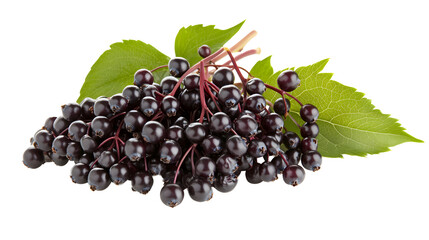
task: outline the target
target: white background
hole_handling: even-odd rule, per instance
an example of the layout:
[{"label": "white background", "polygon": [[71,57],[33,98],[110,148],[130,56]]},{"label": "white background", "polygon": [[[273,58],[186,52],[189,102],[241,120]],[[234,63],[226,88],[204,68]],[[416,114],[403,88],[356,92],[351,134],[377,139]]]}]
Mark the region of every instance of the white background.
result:
[{"label": "white background", "polygon": [[192,239],[429,239],[427,229],[429,210],[428,204],[429,162],[427,144],[407,143],[392,148],[391,152],[361,158],[346,156],[342,159],[325,159],[321,171],[308,174],[303,184],[295,188],[285,185],[283,180],[251,186],[242,175],[235,190],[226,194],[215,192],[214,198],[206,203],[193,202],[188,196],[178,208],[171,209],[163,205],[159,199],[161,180],[158,176],[152,190],[146,197],[130,191],[130,185],[114,186],[103,192],[91,192],[87,185],[74,185],[69,178],[70,163],[63,168],[48,164],[34,171],[22,165],[22,153],[29,144],[29,139],[48,116],[60,114],[59,105],[76,100],[86,75],[94,62],[112,43],[127,39],[139,39],[153,45],[169,56],[174,56],[174,38],[180,27],[195,24],[215,24],[222,29],[230,27],[245,19],[246,23],[230,44],[254,29],[260,33],[248,46],[262,48],[261,56],[252,57],[241,63],[249,68],[258,60],[273,54],[272,62],[275,68],[308,65],[328,57],[332,58],[323,72],[335,72],[334,79],[366,93],[376,107],[400,120],[409,133],[422,140],[429,141],[427,88],[429,63],[428,6],[422,1],[305,1],[299,3],[284,1],[273,3],[269,1],[218,1],[162,1],[149,3],[125,1],[73,1],[66,4],[59,1],[1,1],[0,6],[0,39],[1,123],[0,220],[0,239]]}]

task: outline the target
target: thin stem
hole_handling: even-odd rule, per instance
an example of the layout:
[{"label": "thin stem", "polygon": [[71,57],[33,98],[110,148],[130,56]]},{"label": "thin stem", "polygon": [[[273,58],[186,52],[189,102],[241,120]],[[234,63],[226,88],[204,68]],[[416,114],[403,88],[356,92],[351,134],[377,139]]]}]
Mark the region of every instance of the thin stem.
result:
[{"label": "thin stem", "polygon": [[219,88],[214,84],[212,82],[206,81],[207,83],[214,91],[219,92]]},{"label": "thin stem", "polygon": [[119,160],[118,163],[118,164],[124,161],[127,157],[128,156],[125,156]]},{"label": "thin stem", "polygon": [[[207,65],[205,66],[214,67],[225,67],[234,68],[234,66],[233,65],[225,64],[219,65],[213,64],[209,64],[211,65]],[[238,66],[238,68],[246,72],[249,76],[249,77],[254,78],[254,76],[246,69],[240,66]],[[210,73],[214,73],[213,69]]]},{"label": "thin stem", "polygon": [[266,87],[282,95],[287,95],[287,96],[292,98],[293,99],[299,104],[302,106],[304,105],[297,99],[297,98],[290,94],[285,91],[282,90],[272,86],[268,84],[265,84]]},{"label": "thin stem", "polygon": [[202,123],[203,121],[204,115],[206,110],[208,110],[205,100],[204,85],[204,84],[207,80],[206,79],[204,63],[203,61],[200,61],[200,76],[199,87],[200,95],[201,107],[202,107],[201,111],[200,118],[199,122]]},{"label": "thin stem", "polygon": [[243,99],[244,105],[247,99],[247,92],[246,90],[247,80],[241,73],[240,69],[239,69],[235,59],[230,50],[229,49],[224,47],[225,50],[229,56],[232,63],[236,71],[239,76],[241,81],[242,81],[243,87],[243,92],[244,94]]},{"label": "thin stem", "polygon": [[178,167],[177,167],[173,183],[174,183],[175,185],[177,178],[180,168],[186,157],[192,149],[194,149],[197,145],[198,144],[193,144],[185,153],[179,163]]},{"label": "thin stem", "polygon": [[151,70],[150,70],[153,74],[153,72],[158,70],[164,68],[168,67],[168,65],[163,65],[159,66]]},{"label": "thin stem", "polygon": [[[261,50],[260,48],[258,48],[254,49],[248,50],[235,56],[235,60],[238,61],[239,61],[239,60],[254,54],[260,54]],[[223,65],[227,65],[231,63],[231,60],[226,61]]]},{"label": "thin stem", "polygon": [[[186,71],[181,77],[178,82],[175,86],[172,91],[169,95],[171,96],[175,96],[174,95],[184,79],[187,75],[193,72],[199,68],[200,63],[197,63]],[[224,50],[225,49],[221,48],[220,49],[211,55],[207,57],[200,61],[201,62],[204,64],[208,63],[209,62],[214,58],[221,54]]]},{"label": "thin stem", "polygon": [[157,91],[155,91],[155,94],[163,98],[166,96],[161,93]]},{"label": "thin stem", "polygon": [[64,129],[59,135],[59,136],[65,134],[66,131],[67,133],[68,129],[68,128]]},{"label": "thin stem", "polygon": [[301,128],[301,127],[295,119],[289,114],[288,117],[289,115],[289,117],[300,130]]},{"label": "thin stem", "polygon": [[210,91],[209,87],[208,82],[208,81],[205,82],[205,86],[210,97],[214,103],[216,107],[219,112],[222,112],[221,108],[219,106],[216,101],[217,97],[213,95],[214,94]]},{"label": "thin stem", "polygon": [[147,173],[148,169],[147,162],[146,155],[144,155],[144,160],[145,170]]},{"label": "thin stem", "polygon": [[195,175],[195,171],[194,156],[195,148],[192,148],[191,157],[191,163],[192,173],[194,177]]},{"label": "thin stem", "polygon": [[[232,52],[237,52],[241,51],[248,42],[257,35],[257,32],[253,30],[242,39],[233,46],[230,48]],[[223,53],[219,55],[212,59],[212,62],[215,62],[221,59],[227,55],[226,53]]]},{"label": "thin stem", "polygon": [[101,148],[103,145],[112,140],[115,139],[115,136],[110,137],[108,138],[98,145],[97,149]]},{"label": "thin stem", "polygon": [[109,117],[109,121],[110,121],[118,117],[122,116],[126,114],[126,112],[121,112],[123,113],[120,113],[111,117],[110,119]]},{"label": "thin stem", "polygon": [[286,166],[289,166],[289,163],[288,163],[286,158],[285,158],[284,154],[280,153],[279,155],[280,155],[284,162],[285,162]]}]

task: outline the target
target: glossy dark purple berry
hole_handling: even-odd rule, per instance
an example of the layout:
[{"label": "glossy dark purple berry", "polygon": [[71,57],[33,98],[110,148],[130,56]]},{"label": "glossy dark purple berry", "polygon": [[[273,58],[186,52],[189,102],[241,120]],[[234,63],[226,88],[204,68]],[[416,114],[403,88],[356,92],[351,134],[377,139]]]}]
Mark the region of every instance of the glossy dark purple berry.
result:
[{"label": "glossy dark purple berry", "polygon": [[94,112],[94,108],[95,100],[91,98],[87,97],[88,98],[83,99],[81,103],[80,102],[81,110],[81,114],[84,120],[90,120],[94,118],[95,117]]},{"label": "glossy dark purple berry", "polygon": [[106,170],[105,170],[102,168],[94,168],[92,169],[91,169],[88,175],[88,184],[90,185],[90,189],[93,191],[99,191],[104,190],[110,185],[111,181],[110,177]]},{"label": "glossy dark purple berry", "polygon": [[232,191],[236,186],[238,182],[238,179],[236,175],[232,174],[230,175],[219,175],[214,183],[214,185],[215,189],[219,191],[224,193]]},{"label": "glossy dark purple berry", "polygon": [[318,146],[318,142],[317,139],[308,137],[303,139],[302,138],[301,145],[301,152],[306,153],[304,152],[313,151],[317,151]]},{"label": "glossy dark purple berry", "polygon": [[146,69],[141,69],[137,71],[136,72],[134,75],[134,85],[141,87],[144,85],[149,85],[153,84],[154,80],[154,78],[151,72],[152,71],[150,71]]},{"label": "glossy dark purple berry", "polygon": [[223,150],[223,146],[221,138],[212,135],[208,135],[200,144],[200,145],[206,155],[213,155],[218,154]]},{"label": "glossy dark purple berry", "polygon": [[221,87],[218,94],[218,99],[221,104],[228,108],[230,108],[236,105],[237,105],[241,98],[241,93],[239,89],[234,85],[226,85],[222,87]]},{"label": "glossy dark purple berry", "polygon": [[82,110],[80,105],[76,103],[70,103],[62,106],[61,106],[63,117],[68,121],[73,121],[79,119],[81,116],[81,112]]},{"label": "glossy dark purple berry", "polygon": [[82,120],[78,120],[71,123],[68,130],[68,136],[72,141],[79,142],[84,135],[86,135],[88,129],[88,125],[84,122]]},{"label": "glossy dark purple berry", "polygon": [[262,118],[262,122],[261,124],[264,130],[269,134],[273,134],[282,132],[284,124],[283,118],[278,114],[276,113],[271,113]]},{"label": "glossy dark purple berry", "polygon": [[267,147],[264,141],[255,139],[256,140],[250,141],[247,152],[251,157],[258,158],[264,156],[267,152]]},{"label": "glossy dark purple berry", "polygon": [[185,59],[181,57],[177,57],[170,59],[168,63],[168,68],[171,75],[175,77],[181,77],[190,67],[190,66],[189,62]]},{"label": "glossy dark purple berry", "polygon": [[176,116],[176,115],[179,110],[179,101],[173,96],[167,96],[163,98],[161,102],[161,109],[164,114],[168,116],[166,117],[172,117]]},{"label": "glossy dark purple berry", "polygon": [[285,183],[294,186],[296,186],[302,183],[305,177],[305,173],[304,169],[300,166],[296,165],[291,165],[287,167],[286,167],[284,171],[283,172],[283,179]]},{"label": "glossy dark purple berry", "polygon": [[132,188],[133,190],[143,194],[147,194],[151,189],[153,185],[153,179],[152,175],[148,172],[144,171],[140,171],[136,173],[135,174],[131,180],[132,184],[131,182]]},{"label": "glossy dark purple berry", "polygon": [[245,175],[248,182],[252,184],[257,184],[262,182],[264,180],[262,180],[259,172],[260,164],[255,161],[253,165],[250,169],[246,170],[246,171]]},{"label": "glossy dark purple berry", "polygon": [[257,133],[258,125],[257,121],[253,118],[247,115],[245,115],[236,120],[235,124],[234,125],[235,130],[240,136],[247,137],[253,136]]},{"label": "glossy dark purple berry", "polygon": [[316,151],[309,151],[307,152],[302,154],[301,161],[303,167],[309,170],[313,171],[317,171],[320,169],[322,162],[322,157],[320,153]]},{"label": "glossy dark purple berry", "polygon": [[194,179],[190,181],[188,188],[188,192],[190,197],[194,200],[198,202],[202,202],[207,201],[211,199],[213,195],[213,191],[210,183],[207,182],[199,179]]},{"label": "glossy dark purple berry", "polygon": [[98,163],[101,167],[105,168],[109,168],[118,161],[117,157],[115,153],[111,151],[103,151],[99,157],[98,159]]},{"label": "glossy dark purple berry", "polygon": [[67,129],[71,122],[66,120],[63,116],[61,116],[56,118],[53,124],[53,129],[54,133],[58,135],[63,132],[63,131]]},{"label": "glossy dark purple berry", "polygon": [[128,101],[128,106],[132,108],[139,105],[142,96],[141,95],[139,87],[132,85],[128,85],[123,89],[122,94]]},{"label": "glossy dark purple berry", "polygon": [[93,134],[93,136],[97,136],[99,138],[106,138],[113,130],[113,126],[112,124],[107,117],[103,116],[98,116],[94,118],[91,123],[91,127]]},{"label": "glossy dark purple berry", "polygon": [[251,95],[254,94],[258,94],[262,95],[265,92],[266,88],[265,84],[264,83],[261,79],[257,78],[254,78],[247,82],[246,88],[247,92]]},{"label": "glossy dark purple berry", "polygon": [[219,88],[221,88],[224,86],[228,85],[232,85],[234,82],[234,75],[232,71],[228,68],[224,67],[220,67],[222,68],[217,69],[214,74],[212,78],[213,83]]},{"label": "glossy dark purple berry", "polygon": [[189,125],[185,130],[185,134],[188,140],[192,143],[199,143],[203,141],[207,134],[206,130],[203,124],[202,124],[198,122],[194,122],[190,124]]},{"label": "glossy dark purple berry", "polygon": [[260,113],[265,110],[266,106],[266,101],[264,97],[262,95],[258,94],[253,94],[248,97],[245,103],[245,109],[250,111],[254,113]]},{"label": "glossy dark purple berry", "polygon": [[80,144],[84,152],[89,153],[91,153],[95,151],[98,145],[97,141],[90,136],[88,135],[84,135],[80,140]]},{"label": "glossy dark purple berry", "polygon": [[182,148],[179,143],[173,140],[166,140],[160,145],[159,149],[159,153],[160,161],[167,164],[173,164],[177,162],[181,159],[182,155]]},{"label": "glossy dark purple berry", "polygon": [[165,140],[164,139],[166,135],[166,130],[164,126],[160,123],[155,121],[148,121],[143,127],[141,134],[145,142],[156,144],[163,140]]},{"label": "glossy dark purple berry", "polygon": [[89,165],[82,163],[76,163],[71,169],[70,177],[73,183],[82,184],[87,183],[90,170],[91,170]]},{"label": "glossy dark purple berry", "polygon": [[56,117],[51,117],[47,118],[42,129],[47,130],[49,132],[55,131],[54,130],[53,125],[56,119]]},{"label": "glossy dark purple berry", "polygon": [[307,105],[303,105],[300,110],[300,115],[303,120],[310,123],[314,122],[318,119],[319,113],[318,109],[314,106],[310,104],[305,104]]},{"label": "glossy dark purple berry", "polygon": [[200,46],[198,50],[198,54],[203,58],[205,58],[209,56],[210,54],[211,56],[211,50],[209,46],[207,45],[204,45]]},{"label": "glossy dark purple berry", "polygon": [[216,169],[216,164],[211,158],[207,157],[201,157],[195,164],[195,175],[200,178],[204,180],[206,180],[212,183],[214,181]]},{"label": "glossy dark purple berry", "polygon": [[110,117],[114,114],[113,113],[110,107],[109,100],[106,98],[102,98],[97,100],[96,101],[94,104],[94,115],[97,116],[101,116]]},{"label": "glossy dark purple berry", "polygon": [[119,185],[124,183],[128,180],[130,179],[130,173],[129,168],[127,164],[120,162],[122,163],[117,163],[111,166],[109,170],[109,175],[111,179],[111,180],[114,184]]},{"label": "glossy dark purple berry", "polygon": [[316,138],[319,133],[319,128],[316,122],[311,123],[305,122],[301,127],[300,131],[302,138],[309,137]]},{"label": "glossy dark purple berry", "polygon": [[137,132],[141,131],[143,127],[147,121],[144,115],[144,114],[139,111],[135,110],[130,110],[125,116],[123,120],[125,129],[129,132]]},{"label": "glossy dark purple berry", "polygon": [[128,104],[128,100],[121,94],[115,94],[109,99],[109,103],[110,109],[114,114],[124,112],[127,110]]},{"label": "glossy dark purple berry", "polygon": [[301,140],[300,140],[299,136],[295,133],[291,131],[287,131],[283,136],[283,142],[285,146],[289,149],[297,149],[300,145]]},{"label": "glossy dark purple berry", "polygon": [[279,75],[277,79],[277,83],[280,89],[284,90],[282,91],[290,92],[294,90],[299,86],[300,82],[300,80],[297,73],[295,71],[291,70],[286,70]]},{"label": "glossy dark purple berry", "polygon": [[140,110],[145,116],[149,118],[151,117],[159,111],[160,106],[158,102],[154,97],[147,96],[143,98],[142,99],[140,103]]},{"label": "glossy dark purple berry", "polygon": [[256,158],[252,156],[245,154],[247,155],[243,155],[242,157],[238,159],[238,163],[239,167],[237,171],[245,171],[251,168],[256,160]]},{"label": "glossy dark purple berry", "polygon": [[177,184],[176,184],[170,183],[172,184],[167,184],[161,189],[160,196],[162,202],[167,206],[172,207],[172,208],[177,206],[183,201],[184,195],[183,189]]},{"label": "glossy dark purple berry", "polygon": [[222,154],[216,161],[216,171],[221,174],[226,175],[230,175],[234,173],[234,172],[238,170],[238,164],[236,159],[232,156],[228,154]]},{"label": "glossy dark purple berry", "polygon": [[29,168],[35,169],[38,168],[45,163],[43,151],[39,149],[37,149],[33,147],[29,147],[28,149],[24,151],[23,158],[23,164]]},{"label": "glossy dark purple berry", "polygon": [[[290,111],[290,101],[287,99],[283,100],[283,98],[278,98],[274,103],[274,104],[273,108],[276,113],[280,115],[283,115]],[[286,103],[286,108],[285,105],[285,101]]]},{"label": "glossy dark purple berry", "polygon": [[218,112],[213,115],[210,120],[210,129],[213,133],[220,134],[224,133],[229,132],[232,126],[232,122],[229,116],[226,114],[222,112]]},{"label": "glossy dark purple berry", "polygon": [[186,89],[190,90],[199,89],[199,86],[200,78],[198,74],[189,74],[184,78],[183,83]]},{"label": "glossy dark purple berry", "polygon": [[269,162],[263,162],[259,167],[259,174],[263,182],[270,182],[276,180],[277,180],[277,171],[276,167],[273,163]]},{"label": "glossy dark purple berry", "polygon": [[54,139],[53,135],[51,134],[46,130],[39,130],[34,136],[33,143],[34,147],[43,151],[50,151],[52,147],[52,143]]},{"label": "glossy dark purple berry", "polygon": [[66,156],[67,152],[67,148],[70,142],[71,142],[68,138],[63,135],[60,135],[55,138],[52,143],[52,152],[56,153],[61,156]]},{"label": "glossy dark purple berry", "polygon": [[146,153],[145,145],[139,139],[135,138],[129,138],[125,143],[125,154],[130,160],[134,162],[139,161],[139,160],[144,158]]},{"label": "glossy dark purple berry", "polygon": [[235,136],[231,136],[226,142],[226,148],[231,155],[235,157],[240,157],[244,155],[247,151],[247,145],[246,140],[241,137],[237,135],[233,135]]}]

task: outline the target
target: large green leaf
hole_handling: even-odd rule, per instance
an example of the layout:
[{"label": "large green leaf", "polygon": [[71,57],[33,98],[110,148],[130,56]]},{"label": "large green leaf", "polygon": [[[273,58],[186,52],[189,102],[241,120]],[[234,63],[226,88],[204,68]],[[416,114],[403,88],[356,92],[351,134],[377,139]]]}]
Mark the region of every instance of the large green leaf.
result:
[{"label": "large green leaf", "polygon": [[[301,85],[291,93],[305,104],[310,103],[316,106],[320,112],[319,118],[317,122],[320,128],[320,133],[318,137],[319,143],[319,150],[323,156],[330,157],[341,157],[345,154],[361,156],[389,151],[389,147],[406,142],[423,142],[406,133],[396,119],[390,117],[374,107],[369,99],[365,98],[363,93],[357,92],[355,88],[349,87],[330,79],[334,75],[330,73],[320,73],[328,62],[328,58],[312,65],[295,69],[301,80]],[[268,85],[277,86],[276,80],[281,71],[279,71],[267,78],[266,73],[260,69],[266,68],[271,65],[269,60],[257,62],[259,66],[255,66],[250,73],[256,77],[263,79]],[[304,124],[299,115],[300,105],[292,101],[290,114],[294,118],[301,124]],[[273,103],[280,95],[271,90],[267,90],[263,95]],[[284,122],[287,129],[299,133],[297,126],[289,118]]]},{"label": "large green leaf", "polygon": [[[120,93],[124,87],[133,83],[133,77],[135,72],[140,68],[152,69],[159,66],[168,64],[170,58],[162,53],[152,46],[141,41],[129,40],[123,40],[125,41],[112,44],[109,49],[103,53],[91,68],[80,91],[80,95],[76,102],[79,102],[86,97],[96,98],[100,96],[111,96],[117,93]],[[154,72],[155,81],[159,82],[163,77],[168,75],[168,69],[164,68]]]},{"label": "large green leaf", "polygon": [[175,52],[177,57],[183,57],[187,59],[192,66],[202,59],[199,55],[198,52],[199,47],[203,45],[208,45],[211,49],[213,53],[219,49],[224,46],[224,44],[236,34],[244,23],[244,21],[235,26],[225,30],[215,29],[215,25],[203,26],[202,24],[190,26],[186,28],[184,27],[181,28],[178,33],[175,40]]}]

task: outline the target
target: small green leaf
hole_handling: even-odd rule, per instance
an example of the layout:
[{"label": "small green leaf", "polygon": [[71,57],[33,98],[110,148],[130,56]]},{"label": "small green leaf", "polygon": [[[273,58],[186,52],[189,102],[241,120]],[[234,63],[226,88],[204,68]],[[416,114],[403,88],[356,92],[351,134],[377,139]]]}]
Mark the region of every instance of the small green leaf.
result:
[{"label": "small green leaf", "polygon": [[[296,97],[304,104],[309,103],[315,105],[319,110],[320,114],[317,122],[320,128],[320,132],[317,138],[319,142],[318,149],[323,156],[330,157],[343,157],[343,154],[362,156],[388,151],[390,147],[406,142],[423,142],[413,137],[405,132],[403,127],[394,119],[374,108],[369,99],[363,97],[363,93],[357,92],[355,88],[349,87],[341,84],[331,79],[334,74],[328,73],[320,73],[328,62],[329,58],[305,67],[300,67],[295,70],[298,74],[301,80],[301,85],[291,93]],[[303,123],[299,115],[300,106],[292,100],[290,115],[302,125]],[[265,98],[273,102],[281,96],[273,91],[267,90],[264,94]],[[286,129],[299,133],[298,127],[288,117],[285,123]],[[266,80],[266,83],[273,86],[277,86],[276,80],[281,71],[278,71]],[[255,76],[264,75],[263,71],[255,71],[251,74]]]},{"label": "small green leaf", "polygon": [[235,26],[225,30],[215,29],[215,25],[203,26],[202,24],[190,26],[186,28],[184,27],[181,28],[178,33],[175,40],[175,52],[177,57],[182,57],[186,58],[189,62],[191,66],[195,64],[202,59],[199,55],[198,52],[199,47],[203,45],[208,45],[213,53],[223,47],[225,43],[235,35],[239,30],[244,23],[244,21]]},{"label": "small green leaf", "polygon": [[257,62],[253,67],[250,72],[253,76],[259,78],[264,81],[266,81],[272,76],[274,72],[273,67],[272,67],[270,62],[271,60],[271,56],[268,56],[268,57],[264,59]]},{"label": "small green leaf", "polygon": [[[159,66],[168,64],[170,58],[162,53],[152,46],[143,42],[134,40],[123,40],[125,41],[112,44],[109,49],[103,53],[91,68],[80,91],[80,95],[76,102],[82,101],[86,97],[96,98],[100,96],[111,96],[122,91],[124,87],[133,83],[133,78],[134,74],[138,69],[145,68],[149,70]],[[167,68],[154,71],[154,78],[158,83],[161,79],[169,74]]]}]

